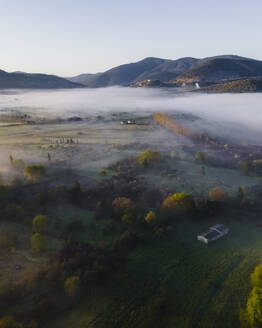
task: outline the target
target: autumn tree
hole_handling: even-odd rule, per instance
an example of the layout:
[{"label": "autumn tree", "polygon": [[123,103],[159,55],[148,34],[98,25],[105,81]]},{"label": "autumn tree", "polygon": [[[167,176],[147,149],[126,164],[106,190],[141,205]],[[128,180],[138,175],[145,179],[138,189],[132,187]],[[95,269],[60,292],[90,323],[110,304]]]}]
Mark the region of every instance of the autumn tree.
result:
[{"label": "autumn tree", "polygon": [[160,161],[160,156],[158,152],[148,149],[144,151],[139,155],[138,161],[139,165],[147,167],[151,167],[152,166]]},{"label": "autumn tree", "polygon": [[112,205],[115,215],[121,218],[123,215],[133,213],[135,209],[135,207],[133,203],[129,198],[123,197],[117,197],[112,203]]},{"label": "autumn tree", "polygon": [[228,196],[226,192],[222,190],[218,187],[216,187],[212,188],[209,192],[209,197],[211,201],[219,202],[223,202],[227,200],[228,198]]},{"label": "autumn tree", "polygon": [[195,155],[195,159],[200,162],[204,162],[205,158],[204,154],[201,152],[197,152]]},{"label": "autumn tree", "polygon": [[161,209],[164,214],[168,216],[173,215],[188,215],[194,212],[195,208],[195,205],[191,195],[184,193],[175,193],[172,195],[167,197],[162,203]]},{"label": "autumn tree", "polygon": [[258,265],[253,272],[250,277],[251,283],[253,287],[249,295],[246,305],[245,309],[241,311],[240,316],[241,322],[245,324],[246,325],[244,326],[257,328],[262,326],[262,265]]},{"label": "autumn tree", "polygon": [[39,233],[34,233],[31,238],[31,250],[32,252],[37,254],[38,253],[44,252],[46,249],[46,240],[44,236]]},{"label": "autumn tree", "polygon": [[145,217],[145,221],[149,224],[154,224],[156,221],[156,216],[154,212],[153,211],[149,211]]},{"label": "autumn tree", "polygon": [[26,178],[30,181],[34,182],[38,181],[44,177],[45,175],[45,169],[43,165],[39,164],[37,165],[27,165],[24,169],[24,174]]},{"label": "autumn tree", "polygon": [[7,316],[0,319],[0,328],[24,328],[24,325],[23,325],[19,323],[11,316]]},{"label": "autumn tree", "polygon": [[78,295],[79,291],[80,283],[80,278],[77,276],[72,276],[68,278],[67,278],[64,284],[64,289],[66,293],[69,297],[74,298]]},{"label": "autumn tree", "polygon": [[32,222],[33,227],[33,231],[36,233],[42,233],[46,232],[47,228],[47,223],[48,219],[47,216],[43,215],[38,215],[36,216],[35,216]]}]

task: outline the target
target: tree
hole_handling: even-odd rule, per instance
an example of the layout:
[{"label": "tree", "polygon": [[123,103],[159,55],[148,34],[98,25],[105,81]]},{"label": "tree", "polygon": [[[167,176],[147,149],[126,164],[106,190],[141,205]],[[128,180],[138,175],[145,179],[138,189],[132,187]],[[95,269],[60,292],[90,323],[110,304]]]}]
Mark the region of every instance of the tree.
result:
[{"label": "tree", "polygon": [[148,149],[144,151],[143,151],[140,155],[138,159],[138,163],[142,166],[148,167],[152,166],[160,161],[160,156],[158,152]]},{"label": "tree", "polygon": [[1,319],[0,320],[0,328],[22,328],[25,326],[21,324],[16,321],[15,320],[12,316],[7,316]]},{"label": "tree", "polygon": [[78,295],[79,291],[80,279],[78,276],[72,276],[68,278],[67,278],[64,284],[64,289],[66,293],[69,297],[74,298]]},{"label": "tree", "polygon": [[128,214],[124,214],[121,219],[123,223],[131,224],[133,222],[133,218],[134,219],[132,214],[130,213],[126,213]]},{"label": "tree", "polygon": [[201,152],[197,152],[195,155],[195,159],[200,162],[204,162],[205,158],[204,154]]},{"label": "tree", "polygon": [[247,323],[248,323],[250,327],[255,327],[257,328],[262,326],[262,289],[257,287],[254,287],[251,291],[246,304],[245,319]]},{"label": "tree", "polygon": [[262,288],[262,264],[258,266],[257,266],[252,274],[251,273],[250,280],[253,287],[257,287]]},{"label": "tree", "polygon": [[36,216],[35,216],[32,223],[33,225],[33,231],[36,233],[42,233],[46,232],[47,227],[47,223],[48,219],[47,216],[43,215],[38,215]]},{"label": "tree", "polygon": [[135,208],[133,203],[129,198],[123,197],[118,197],[112,202],[112,206],[114,211],[117,216],[121,218],[124,214],[128,214],[133,213]]},{"label": "tree", "polygon": [[26,178],[30,181],[31,181],[35,182],[40,180],[41,179],[45,176],[45,169],[43,165],[39,164],[37,165],[27,165],[24,169],[24,174]]},{"label": "tree", "polygon": [[226,201],[228,197],[227,193],[222,190],[218,187],[216,187],[212,188],[209,192],[209,197],[211,201],[222,202]]},{"label": "tree", "polygon": [[150,211],[150,213],[149,211],[145,217],[145,221],[149,224],[154,224],[156,221],[156,216],[154,212],[152,211]]},{"label": "tree", "polygon": [[39,233],[34,233],[31,238],[31,251],[34,253],[40,253],[45,251],[46,249],[46,241],[44,236]]},{"label": "tree", "polygon": [[262,326],[262,265],[258,265],[255,269],[253,273],[251,274],[250,278],[253,288],[250,293],[247,301],[245,310],[241,311],[240,315],[240,319],[243,323],[247,324],[248,327],[253,327],[257,328]]},{"label": "tree", "polygon": [[245,175],[249,175],[252,172],[253,168],[252,164],[248,162],[244,161],[240,163],[240,168],[243,172]]},{"label": "tree", "polygon": [[106,170],[102,169],[99,169],[98,171],[98,175],[103,176],[105,176],[107,174]]},{"label": "tree", "polygon": [[193,212],[195,208],[195,206],[194,202],[192,198],[189,194],[183,193],[175,193],[172,195],[167,197],[162,203],[162,211],[166,214],[170,215],[175,214],[186,215]]},{"label": "tree", "polygon": [[3,229],[1,230],[0,231],[0,252],[9,252],[15,245],[17,238],[16,234]]}]

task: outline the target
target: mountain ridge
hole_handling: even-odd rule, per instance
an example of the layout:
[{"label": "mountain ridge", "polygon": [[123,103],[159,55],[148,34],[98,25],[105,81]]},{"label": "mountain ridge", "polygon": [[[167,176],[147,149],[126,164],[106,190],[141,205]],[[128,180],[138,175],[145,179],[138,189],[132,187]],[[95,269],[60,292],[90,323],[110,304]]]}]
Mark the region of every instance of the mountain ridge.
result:
[{"label": "mountain ridge", "polygon": [[[197,82],[213,81],[217,83],[217,80],[241,78],[254,76],[254,74],[250,74],[249,69],[252,71],[252,66],[257,67],[262,65],[262,61],[236,55],[221,55],[217,56],[202,58],[185,57],[174,60],[152,57],[148,57],[136,62],[122,65],[114,67],[104,72],[93,74],[82,74],[68,79],[71,81],[77,81],[88,87],[124,86],[138,82],[148,80],[158,80],[163,83],[184,84],[191,84]],[[213,65],[214,67],[210,70],[209,74],[214,76],[205,77],[207,76],[194,77],[192,73]],[[225,73],[221,72],[221,68],[219,63],[224,62],[224,66]],[[245,75],[243,72],[244,68],[242,66],[248,62]],[[262,72],[260,68],[258,74],[256,76],[262,76]],[[207,69],[201,74],[203,75],[208,73]],[[221,78],[217,78],[219,74]]]},{"label": "mountain ridge", "polygon": [[18,88],[25,89],[48,89],[71,88],[80,88],[84,86],[81,84],[72,82],[64,78],[59,77],[55,75],[50,75],[38,73],[33,74],[21,72],[15,72],[9,73],[3,70],[0,70],[0,89],[14,89]]}]

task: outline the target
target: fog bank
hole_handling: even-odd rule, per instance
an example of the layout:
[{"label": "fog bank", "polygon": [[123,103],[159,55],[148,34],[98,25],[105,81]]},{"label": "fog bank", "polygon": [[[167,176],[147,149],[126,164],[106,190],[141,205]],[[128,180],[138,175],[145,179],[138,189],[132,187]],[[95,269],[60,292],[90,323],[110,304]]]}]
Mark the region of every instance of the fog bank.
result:
[{"label": "fog bank", "polygon": [[[36,112],[57,115],[67,117],[71,115],[82,115],[82,116],[107,112],[138,112],[142,113],[155,112],[174,112],[176,111],[193,114],[210,122],[210,127],[224,127],[228,130],[236,131],[244,137],[250,137],[243,135],[243,131],[248,130],[248,134],[254,132],[255,140],[260,137],[262,121],[262,94],[196,94],[160,89],[140,89],[111,87],[113,88],[89,89],[59,90],[15,91],[3,92],[0,95],[0,111],[13,110]],[[262,140],[258,141],[261,145]]]}]

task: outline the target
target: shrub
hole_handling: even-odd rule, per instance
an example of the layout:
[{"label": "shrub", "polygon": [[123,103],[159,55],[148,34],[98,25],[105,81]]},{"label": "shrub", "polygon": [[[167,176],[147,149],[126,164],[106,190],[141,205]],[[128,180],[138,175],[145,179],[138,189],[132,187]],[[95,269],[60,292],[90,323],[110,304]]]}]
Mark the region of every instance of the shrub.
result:
[{"label": "shrub", "polygon": [[240,168],[243,172],[245,175],[249,175],[252,172],[253,168],[252,164],[248,162],[244,161],[240,163]]},{"label": "shrub", "polygon": [[211,201],[222,202],[226,201],[228,198],[228,197],[227,193],[222,190],[219,187],[216,187],[212,188],[209,192],[209,197]]},{"label": "shrub", "polygon": [[98,172],[99,175],[101,176],[105,176],[107,174],[106,170],[102,169],[101,168]]},{"label": "shrub", "polygon": [[158,152],[148,149],[144,151],[143,151],[140,155],[138,159],[138,163],[142,166],[148,167],[152,166],[160,161],[160,156]]},{"label": "shrub", "polygon": [[68,278],[67,278],[64,284],[64,289],[66,293],[69,297],[74,298],[78,295],[79,291],[80,283],[80,278],[77,276],[72,276]]},{"label": "shrub", "polygon": [[116,249],[117,248],[122,249],[126,249],[133,248],[136,244],[138,242],[138,238],[136,234],[127,230],[123,233],[116,239],[114,243]]},{"label": "shrub", "polygon": [[31,240],[31,250],[32,252],[37,254],[38,253],[44,252],[46,249],[46,241],[44,235],[43,237],[40,233],[36,233],[32,235]]},{"label": "shrub", "polygon": [[187,215],[191,213],[195,210],[195,205],[193,200],[189,194],[183,193],[175,193],[172,195],[167,197],[162,203],[162,208],[161,208],[164,213],[164,214],[171,215],[175,214],[182,215]]},{"label": "shrub", "polygon": [[40,165],[27,165],[24,169],[24,174],[26,178],[30,181],[36,182],[37,181],[43,178],[45,174],[45,169],[43,165],[39,164]]},{"label": "shrub", "polygon": [[112,206],[114,211],[117,216],[121,217],[125,214],[133,213],[135,208],[133,203],[129,198],[123,197],[118,197],[112,202]]},{"label": "shrub", "polygon": [[150,213],[149,211],[145,217],[145,221],[149,224],[154,224],[156,221],[156,216],[154,212],[152,211],[150,211]]},{"label": "shrub", "polygon": [[9,252],[15,245],[17,238],[16,234],[12,232],[6,231],[8,230],[1,229],[0,232],[0,252]]},{"label": "shrub", "polygon": [[197,161],[204,162],[205,158],[204,154],[202,152],[198,152],[195,154],[195,158]]},{"label": "shrub", "polygon": [[36,216],[35,216],[32,223],[33,225],[33,231],[36,233],[42,233],[46,232],[47,228],[47,222],[48,220],[47,216],[43,215],[38,215]]},{"label": "shrub", "polygon": [[123,223],[131,224],[133,222],[133,218],[134,219],[132,214],[130,213],[126,214],[125,213],[122,217],[122,219],[121,219]]},{"label": "shrub", "polygon": [[11,316],[7,316],[1,319],[0,320],[0,328],[22,328],[25,326],[19,323]]}]

